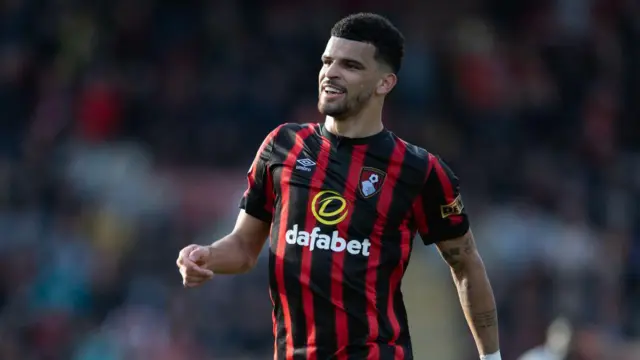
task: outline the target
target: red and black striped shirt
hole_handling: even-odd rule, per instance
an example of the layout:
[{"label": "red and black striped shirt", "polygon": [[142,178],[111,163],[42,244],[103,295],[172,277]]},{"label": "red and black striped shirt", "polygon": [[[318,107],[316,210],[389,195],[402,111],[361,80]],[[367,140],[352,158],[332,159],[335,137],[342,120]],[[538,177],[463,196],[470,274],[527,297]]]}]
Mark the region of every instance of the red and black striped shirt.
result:
[{"label": "red and black striped shirt", "polygon": [[418,231],[426,245],[464,235],[470,226],[461,204],[457,178],[440,158],[404,141],[386,130],[370,137],[353,139],[336,136],[319,124],[284,124],[270,133],[261,146],[248,174],[248,188],[241,201],[241,206],[248,214],[271,224],[269,263],[271,297],[273,304],[275,347],[274,360],[324,360],[328,359],[371,360],[413,359],[407,317],[400,287],[412,250],[412,240]]}]

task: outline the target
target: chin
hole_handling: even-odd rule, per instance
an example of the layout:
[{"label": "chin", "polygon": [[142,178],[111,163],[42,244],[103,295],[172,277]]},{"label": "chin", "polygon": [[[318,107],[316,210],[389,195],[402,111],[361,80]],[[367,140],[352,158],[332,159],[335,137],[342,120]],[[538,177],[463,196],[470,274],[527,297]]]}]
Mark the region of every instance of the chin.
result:
[{"label": "chin", "polygon": [[323,104],[319,104],[318,109],[321,115],[326,116],[330,116],[336,118],[336,119],[345,115],[348,113],[348,110],[343,108],[342,107],[338,108],[331,106],[327,106]]},{"label": "chin", "polygon": [[336,120],[340,120],[345,117],[345,115],[348,113],[344,111],[324,111],[320,110],[321,115],[325,116],[329,116],[335,119]]}]

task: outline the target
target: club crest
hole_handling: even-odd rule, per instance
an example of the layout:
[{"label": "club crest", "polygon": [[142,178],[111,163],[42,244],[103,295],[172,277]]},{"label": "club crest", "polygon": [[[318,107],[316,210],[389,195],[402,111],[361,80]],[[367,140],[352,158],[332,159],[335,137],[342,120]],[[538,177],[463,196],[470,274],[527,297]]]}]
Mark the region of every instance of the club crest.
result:
[{"label": "club crest", "polygon": [[383,171],[373,168],[369,167],[362,167],[360,175],[359,186],[358,188],[361,196],[365,198],[369,198],[377,194],[382,188],[386,175]]}]

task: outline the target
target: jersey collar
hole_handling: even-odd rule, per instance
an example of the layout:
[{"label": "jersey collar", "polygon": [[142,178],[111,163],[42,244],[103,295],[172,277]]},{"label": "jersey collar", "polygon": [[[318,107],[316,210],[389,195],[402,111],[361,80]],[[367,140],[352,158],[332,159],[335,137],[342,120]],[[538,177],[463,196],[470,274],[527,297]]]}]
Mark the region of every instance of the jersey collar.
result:
[{"label": "jersey collar", "polygon": [[372,144],[383,140],[388,137],[389,131],[384,129],[377,133],[373,135],[365,137],[357,138],[352,138],[341,136],[334,134],[327,130],[323,122],[320,126],[322,136],[330,140],[332,144],[337,145],[348,144],[357,145]]}]

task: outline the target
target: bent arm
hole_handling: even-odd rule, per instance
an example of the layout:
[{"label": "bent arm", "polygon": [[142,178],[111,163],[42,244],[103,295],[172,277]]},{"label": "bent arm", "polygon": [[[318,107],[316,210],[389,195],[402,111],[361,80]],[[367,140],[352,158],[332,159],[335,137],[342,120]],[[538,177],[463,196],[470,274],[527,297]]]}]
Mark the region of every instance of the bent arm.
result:
[{"label": "bent arm", "polygon": [[247,272],[253,268],[257,262],[258,257],[263,246],[269,234],[270,224],[254,217],[241,210],[238,217],[233,231],[228,235],[209,246],[210,254],[206,268],[212,271],[216,274],[235,274]]},{"label": "bent arm", "polygon": [[492,354],[499,350],[498,323],[496,305],[492,289],[482,260],[477,250],[471,230],[461,237],[437,243],[437,247],[443,258],[450,266],[452,274],[458,293],[460,301],[466,320],[475,340],[477,348],[481,355]]}]

